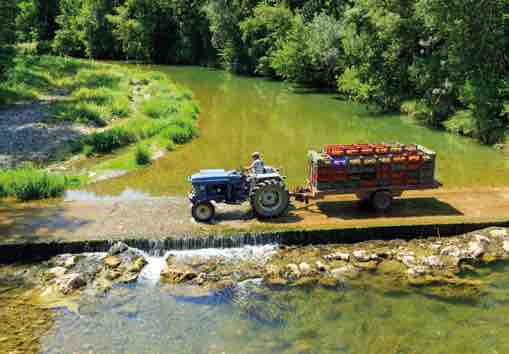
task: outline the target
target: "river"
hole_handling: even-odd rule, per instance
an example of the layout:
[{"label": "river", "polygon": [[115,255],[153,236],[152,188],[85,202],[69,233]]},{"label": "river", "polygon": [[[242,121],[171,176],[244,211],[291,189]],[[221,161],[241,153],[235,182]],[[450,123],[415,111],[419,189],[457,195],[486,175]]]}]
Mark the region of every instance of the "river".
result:
[{"label": "river", "polygon": [[100,194],[119,194],[128,188],[156,195],[181,194],[189,191],[189,186],[186,177],[201,169],[210,168],[235,169],[248,164],[252,152],[259,151],[263,154],[266,163],[282,168],[291,186],[302,185],[306,178],[307,151],[331,143],[395,142],[422,144],[438,153],[438,177],[447,189],[498,186],[508,185],[509,162],[503,154],[489,147],[482,146],[473,140],[420,126],[413,119],[397,114],[375,115],[365,107],[340,100],[334,93],[322,93],[271,80],[236,76],[222,71],[196,67],[155,67],[148,68],[168,73],[174,81],[192,90],[201,107],[200,124],[201,136],[191,143],[180,147],[149,167],[112,180],[96,184],[88,189]]}]

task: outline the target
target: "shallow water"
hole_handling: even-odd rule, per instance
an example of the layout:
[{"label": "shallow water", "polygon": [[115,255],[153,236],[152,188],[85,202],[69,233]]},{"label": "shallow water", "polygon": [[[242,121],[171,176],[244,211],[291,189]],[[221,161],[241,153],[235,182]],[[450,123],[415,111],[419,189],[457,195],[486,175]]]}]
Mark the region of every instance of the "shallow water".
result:
[{"label": "shallow water", "polygon": [[407,117],[396,115],[372,115],[365,107],[342,101],[335,94],[319,93],[304,89],[297,89],[287,84],[263,79],[235,76],[221,71],[195,67],[150,67],[168,74],[178,83],[186,86],[192,90],[200,104],[201,110],[200,122],[201,136],[193,142],[157,161],[151,167],[133,172],[116,179],[95,184],[90,189],[101,194],[119,194],[127,188],[156,195],[173,194],[187,192],[189,187],[186,177],[200,169],[209,168],[235,169],[247,164],[253,151],[262,151],[266,163],[282,168],[292,186],[302,184],[306,178],[306,167],[307,151],[329,143],[397,142],[422,144],[438,152],[438,177],[447,188],[508,185],[509,161],[499,152],[469,139],[420,126]]},{"label": "shallow water", "polygon": [[76,352],[115,353],[428,353],[509,353],[509,277],[507,264],[499,264],[488,268],[484,268],[469,277],[482,277],[485,283],[483,295],[468,299],[440,298],[425,289],[407,289],[381,285],[380,276],[368,276],[356,284],[333,290],[318,288],[296,288],[269,292],[254,281],[245,282],[236,291],[217,294],[198,294],[185,288],[177,290],[156,282],[142,281],[133,286],[117,288],[103,298],[82,297],[76,314],[63,309],[55,310],[53,328],[40,340],[42,353]]}]

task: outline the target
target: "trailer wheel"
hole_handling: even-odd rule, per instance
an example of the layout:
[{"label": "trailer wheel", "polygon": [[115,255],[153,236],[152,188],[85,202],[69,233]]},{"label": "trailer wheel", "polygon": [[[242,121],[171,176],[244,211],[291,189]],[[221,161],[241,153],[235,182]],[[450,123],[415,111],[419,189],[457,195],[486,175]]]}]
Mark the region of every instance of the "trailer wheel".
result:
[{"label": "trailer wheel", "polygon": [[391,192],[387,191],[376,191],[372,197],[371,202],[372,205],[375,210],[381,212],[385,211],[389,209],[392,203],[393,197]]},{"label": "trailer wheel", "polygon": [[215,209],[212,203],[207,201],[208,202],[201,202],[194,204],[193,204],[191,212],[194,219],[199,222],[208,222],[213,219],[213,218],[215,214]]},{"label": "trailer wheel", "polygon": [[252,190],[250,194],[250,200],[252,208],[258,217],[267,218],[277,217],[283,214],[287,209],[289,205],[289,192],[285,185],[282,181],[274,180],[269,180],[258,183]]}]

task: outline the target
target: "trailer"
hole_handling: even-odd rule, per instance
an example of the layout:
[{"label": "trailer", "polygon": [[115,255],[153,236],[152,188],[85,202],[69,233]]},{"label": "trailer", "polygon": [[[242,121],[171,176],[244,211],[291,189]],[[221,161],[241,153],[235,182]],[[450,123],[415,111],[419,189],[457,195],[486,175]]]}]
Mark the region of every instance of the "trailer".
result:
[{"label": "trailer", "polygon": [[192,204],[192,214],[196,221],[209,222],[215,215],[215,203],[240,204],[249,201],[256,216],[260,218],[272,218],[282,216],[286,211],[292,198],[307,203],[311,200],[320,199],[328,195],[354,194],[360,199],[361,204],[369,205],[379,212],[389,209],[394,197],[401,196],[404,191],[440,188],[441,184],[435,178],[436,153],[420,145],[384,144],[345,144],[327,145],[320,151],[309,151],[308,179],[305,185],[296,188],[293,192],[289,192],[279,168],[266,167],[264,173],[253,175],[243,171],[203,170],[189,177],[192,187],[189,197]]},{"label": "trailer", "polygon": [[441,185],[435,178],[436,153],[420,145],[388,144],[351,144],[327,145],[320,152],[314,151],[309,151],[308,178],[306,185],[297,188],[291,195],[297,200],[307,202],[312,199],[320,199],[328,195],[355,194],[363,205],[371,205],[376,211],[384,211],[391,207],[393,198],[401,196],[404,191],[431,189],[439,188]]}]

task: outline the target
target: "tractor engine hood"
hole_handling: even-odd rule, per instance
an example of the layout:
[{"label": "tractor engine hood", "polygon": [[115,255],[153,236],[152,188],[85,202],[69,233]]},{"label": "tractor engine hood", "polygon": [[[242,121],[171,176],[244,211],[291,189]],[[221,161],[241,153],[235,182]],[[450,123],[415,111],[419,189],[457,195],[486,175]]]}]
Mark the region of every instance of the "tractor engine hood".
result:
[{"label": "tractor engine hood", "polygon": [[242,178],[241,174],[235,171],[228,171],[221,169],[210,169],[208,170],[202,170],[199,172],[188,177],[188,180],[192,183],[199,183],[218,182],[225,181],[225,182]]}]

